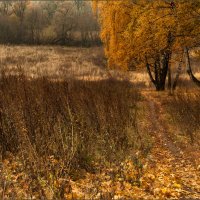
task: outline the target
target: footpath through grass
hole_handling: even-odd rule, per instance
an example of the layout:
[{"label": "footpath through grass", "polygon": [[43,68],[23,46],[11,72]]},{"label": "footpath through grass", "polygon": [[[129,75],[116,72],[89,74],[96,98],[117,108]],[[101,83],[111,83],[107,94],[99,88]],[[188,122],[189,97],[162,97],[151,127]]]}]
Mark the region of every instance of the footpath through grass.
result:
[{"label": "footpath through grass", "polygon": [[[2,73],[0,81],[0,111],[1,153],[0,194],[2,199],[125,199],[182,199],[186,198],[195,199],[200,199],[199,164],[200,153],[199,148],[198,98],[199,92],[185,96],[169,96],[166,92],[160,93],[149,91],[139,93],[133,84],[126,80],[120,81],[116,79],[111,79],[91,82],[68,79],[59,82],[51,81],[46,78],[40,78],[33,80],[29,80],[22,74],[18,76],[8,76]],[[188,128],[184,128],[189,116],[194,119],[194,123],[187,123]],[[192,131],[193,141],[190,135],[186,130]]]}]

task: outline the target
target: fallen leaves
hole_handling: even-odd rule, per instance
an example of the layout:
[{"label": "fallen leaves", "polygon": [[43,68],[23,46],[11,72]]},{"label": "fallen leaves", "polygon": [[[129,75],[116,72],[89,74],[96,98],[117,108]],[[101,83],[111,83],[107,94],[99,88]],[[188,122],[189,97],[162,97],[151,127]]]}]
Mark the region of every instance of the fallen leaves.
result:
[{"label": "fallen leaves", "polygon": [[4,160],[3,163],[1,185],[0,192],[3,193],[5,198],[11,198],[13,195],[19,198],[28,198],[37,199],[42,196],[48,199],[62,198],[67,199],[98,199],[102,198],[113,199],[131,199],[139,197],[143,199],[178,199],[186,196],[190,198],[200,198],[200,190],[199,173],[198,169],[189,162],[185,160],[183,156],[176,158],[168,151],[159,147],[153,149],[151,154],[145,158],[138,157],[130,158],[126,160],[118,165],[112,164],[108,167],[103,167],[96,164],[98,169],[102,168],[94,174],[85,172],[83,177],[73,181],[71,177],[63,175],[59,177],[55,171],[59,167],[63,168],[63,164],[59,165],[60,161],[55,159],[54,157],[50,157],[48,162],[50,163],[47,174],[37,171],[37,174],[31,171],[32,166],[25,168],[18,158],[10,160]]}]

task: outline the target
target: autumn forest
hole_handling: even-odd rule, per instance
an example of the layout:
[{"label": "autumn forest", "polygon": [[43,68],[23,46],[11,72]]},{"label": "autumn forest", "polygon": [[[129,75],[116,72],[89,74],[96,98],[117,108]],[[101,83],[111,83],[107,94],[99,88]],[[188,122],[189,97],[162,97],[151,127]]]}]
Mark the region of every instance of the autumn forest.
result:
[{"label": "autumn forest", "polygon": [[107,200],[168,199],[195,200],[200,199],[200,38],[200,0],[79,0],[59,1],[49,0],[42,1],[20,0],[10,1],[2,0],[0,4],[0,199],[5,200],[31,199],[64,200]]}]

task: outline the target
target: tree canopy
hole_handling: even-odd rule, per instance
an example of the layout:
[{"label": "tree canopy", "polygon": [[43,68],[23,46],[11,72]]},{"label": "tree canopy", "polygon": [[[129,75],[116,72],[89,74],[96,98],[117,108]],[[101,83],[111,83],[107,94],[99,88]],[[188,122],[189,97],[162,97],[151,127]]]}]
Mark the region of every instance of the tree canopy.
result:
[{"label": "tree canopy", "polygon": [[118,68],[127,70],[131,66],[148,66],[150,72],[151,70],[151,66],[154,66],[154,74],[158,67],[158,75],[162,69],[163,70],[161,79],[165,80],[169,63],[172,53],[177,53],[177,54],[183,50],[185,46],[189,47],[198,46],[200,37],[200,1],[182,0],[177,1],[157,0],[150,1],[148,0],[135,0],[115,1],[110,0],[102,2],[95,1],[93,4],[94,9],[98,11],[99,19],[101,26],[101,38],[105,46],[105,52],[108,59],[108,66],[111,68]]},{"label": "tree canopy", "polygon": [[185,45],[190,47],[198,45],[200,33],[200,1],[181,0],[175,2],[163,0],[151,1],[147,0],[131,1],[133,0],[117,1],[108,1],[106,2],[98,2],[98,7],[100,10],[99,14],[101,26],[101,37],[105,45],[105,49],[109,62],[109,66],[127,69],[130,62],[135,62],[143,64],[147,58],[154,61],[161,54],[166,51],[181,51]]}]

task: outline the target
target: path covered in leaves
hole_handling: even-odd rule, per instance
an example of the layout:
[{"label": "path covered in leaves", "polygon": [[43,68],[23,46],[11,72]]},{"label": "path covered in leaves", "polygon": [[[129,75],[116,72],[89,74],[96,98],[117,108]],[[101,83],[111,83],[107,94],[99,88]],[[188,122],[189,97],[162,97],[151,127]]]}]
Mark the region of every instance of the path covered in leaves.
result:
[{"label": "path covered in leaves", "polygon": [[[43,197],[47,199],[54,199],[55,192],[59,192],[61,197],[67,199],[200,199],[200,179],[199,156],[192,158],[188,152],[179,148],[172,140],[169,135],[171,135],[168,123],[165,117],[165,111],[160,100],[160,96],[155,93],[143,92],[143,104],[145,104],[148,112],[144,119],[146,127],[154,140],[153,146],[147,156],[143,157],[140,152],[122,163],[110,165],[110,167],[98,167],[95,173],[84,172],[84,177],[75,181],[69,178],[65,179],[52,180],[51,177],[42,177],[40,178],[32,177],[22,169],[22,163],[12,156],[8,159],[4,160],[1,169],[1,183],[2,185],[0,193],[4,199],[19,197],[31,199],[37,199]],[[34,184],[35,189],[30,195],[30,186]],[[53,163],[59,162],[51,157]],[[194,153],[200,155],[199,151]]]},{"label": "path covered in leaves", "polygon": [[[97,176],[91,176],[89,173],[85,180],[81,180],[79,189],[93,192],[94,196],[86,195],[86,198],[118,199],[200,199],[200,173],[198,155],[195,159],[191,159],[190,155],[185,151],[182,150],[171,140],[167,122],[165,119],[165,112],[158,96],[150,94],[148,92],[143,94],[145,99],[144,102],[148,105],[149,111],[147,117],[148,125],[148,129],[151,133],[153,138],[156,140],[153,147],[147,158],[143,159],[138,155],[138,162],[141,162],[142,167],[132,159],[126,161],[128,162],[122,163],[120,167],[113,166],[113,168],[105,170]],[[195,152],[199,155],[200,152]],[[76,189],[76,183],[74,183]]]},{"label": "path covered in leaves", "polygon": [[[153,192],[155,196],[160,196],[167,198],[175,198],[200,199],[200,180],[199,157],[191,158],[189,153],[187,149],[183,150],[178,147],[172,140],[169,135],[171,135],[168,123],[169,124],[166,120],[164,106],[163,108],[160,95],[154,94],[149,95],[148,93],[144,94],[149,106],[149,118],[151,126],[151,130],[154,136],[155,140],[155,144],[150,156],[149,163],[149,168],[147,174],[149,173],[154,174],[152,182],[152,186],[151,184],[148,190]],[[200,155],[200,152],[196,152],[196,154]]]},{"label": "path covered in leaves", "polygon": [[[160,97],[155,94],[149,93],[148,92],[143,94],[145,100],[143,101],[149,106],[147,118],[148,124],[148,129],[155,141],[152,150],[145,159],[142,158],[138,155],[137,161],[131,159],[117,167],[115,166],[109,169],[101,170],[104,172],[92,176],[89,173],[84,180],[82,180],[78,183],[73,183],[74,188],[78,189],[76,194],[80,194],[82,191],[82,196],[86,198],[97,199],[101,198],[104,199],[200,199],[200,178],[199,159],[191,159],[190,155],[185,151],[181,150],[171,139],[168,127],[168,123],[165,118],[165,111],[160,101]],[[199,152],[196,152],[199,156]]]}]

